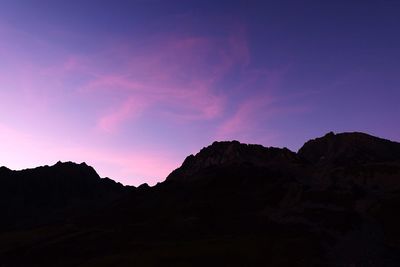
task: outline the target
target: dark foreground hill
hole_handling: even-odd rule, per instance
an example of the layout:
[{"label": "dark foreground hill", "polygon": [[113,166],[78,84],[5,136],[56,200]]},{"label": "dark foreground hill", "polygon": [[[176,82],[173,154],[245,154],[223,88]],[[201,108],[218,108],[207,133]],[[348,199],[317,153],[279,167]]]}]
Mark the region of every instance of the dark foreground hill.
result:
[{"label": "dark foreground hill", "polygon": [[361,133],[330,134],[307,142],[297,153],[284,149],[242,144],[238,142],[217,142],[186,158],[181,167],[171,173],[164,182],[154,186],[124,187],[108,179],[101,179],[90,166],[59,162],[55,166],[17,172],[0,168],[1,195],[0,266],[256,266],[400,266],[400,144]]}]

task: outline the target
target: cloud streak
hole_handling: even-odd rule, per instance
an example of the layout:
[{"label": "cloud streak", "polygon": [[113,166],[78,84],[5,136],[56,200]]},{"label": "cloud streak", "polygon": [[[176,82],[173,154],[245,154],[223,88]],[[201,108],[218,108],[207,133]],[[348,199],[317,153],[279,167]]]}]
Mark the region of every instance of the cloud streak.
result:
[{"label": "cloud streak", "polygon": [[103,131],[108,132],[113,132],[117,131],[120,124],[125,121],[134,117],[139,116],[141,111],[145,108],[143,101],[140,101],[140,99],[128,98],[118,109],[108,113],[99,119],[97,127]]},{"label": "cloud streak", "polygon": [[[155,43],[163,45],[153,45],[148,49],[143,49],[137,54],[134,49],[125,49],[121,52],[117,49],[110,48],[112,58],[125,59],[119,62],[122,66],[115,71],[99,74],[81,86],[80,90],[82,94],[106,97],[110,95],[119,96],[119,100],[115,101],[112,107],[108,107],[110,114],[102,114],[97,124],[99,128],[105,130],[110,129],[107,125],[113,125],[111,128],[118,129],[120,124],[137,117],[138,110],[150,109],[155,106],[163,108],[165,112],[172,120],[175,116],[181,120],[213,120],[222,115],[227,95],[218,92],[218,82],[222,81],[227,73],[236,66],[248,64],[248,50],[243,36],[229,36],[225,38],[175,37],[162,38]],[[135,105],[142,108],[132,108],[132,99],[138,99]]]}]

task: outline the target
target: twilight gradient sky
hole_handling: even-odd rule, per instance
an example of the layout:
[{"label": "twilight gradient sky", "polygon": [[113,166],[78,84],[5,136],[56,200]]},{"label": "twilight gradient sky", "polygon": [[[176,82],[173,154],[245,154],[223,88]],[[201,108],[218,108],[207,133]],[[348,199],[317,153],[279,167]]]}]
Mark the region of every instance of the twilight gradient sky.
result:
[{"label": "twilight gradient sky", "polygon": [[58,160],[80,162],[84,161],[95,167],[101,176],[108,176],[125,184],[138,185],[145,182],[152,184],[161,181],[189,155],[217,140],[236,139],[243,142],[290,148],[295,151],[307,140],[324,134],[329,131],[362,131],[400,142],[400,1],[215,1],[192,1],[150,0],[112,1],[0,0],[0,164],[15,169],[54,164]]}]

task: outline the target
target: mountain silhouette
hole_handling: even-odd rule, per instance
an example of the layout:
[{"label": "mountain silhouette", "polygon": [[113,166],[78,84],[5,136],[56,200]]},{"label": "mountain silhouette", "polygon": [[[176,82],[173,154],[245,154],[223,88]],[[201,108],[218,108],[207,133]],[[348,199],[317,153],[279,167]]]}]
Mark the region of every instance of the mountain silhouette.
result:
[{"label": "mountain silhouette", "polygon": [[195,155],[191,155],[161,183],[151,187],[146,184],[136,187],[125,187],[107,178],[100,178],[94,170],[85,164],[64,163],[22,171],[12,171],[4,167],[0,168],[1,195],[0,266],[259,266],[399,266],[400,260],[400,152],[400,144],[362,133],[329,133],[322,137],[309,141],[296,153],[286,149],[244,144],[237,141],[215,142]]},{"label": "mountain silhouette", "polygon": [[52,166],[47,166],[19,171],[12,171],[5,167],[0,167],[0,209],[3,216],[0,224],[3,228],[8,227],[19,227],[37,225],[63,219],[67,213],[75,214],[84,208],[94,208],[104,205],[123,194],[127,189],[121,184],[115,182],[108,178],[101,179],[94,169],[84,163],[80,164],[76,164],[71,162],[59,162]]}]

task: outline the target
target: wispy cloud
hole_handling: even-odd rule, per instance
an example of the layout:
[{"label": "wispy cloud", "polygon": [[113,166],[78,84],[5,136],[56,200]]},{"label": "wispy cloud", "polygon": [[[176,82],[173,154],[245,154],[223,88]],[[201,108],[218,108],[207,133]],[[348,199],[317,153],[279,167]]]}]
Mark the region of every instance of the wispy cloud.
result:
[{"label": "wispy cloud", "polygon": [[265,124],[268,119],[272,116],[275,111],[275,107],[273,105],[274,97],[266,94],[264,95],[259,95],[246,99],[238,104],[238,107],[233,111],[232,115],[228,115],[225,120],[221,123],[217,129],[215,138],[219,140],[234,139],[245,141],[251,139],[257,139],[255,135],[260,135],[256,130],[261,124]]},{"label": "wispy cloud", "polygon": [[140,113],[145,107],[145,103],[139,99],[136,99],[131,97],[126,100],[122,105],[115,110],[109,112],[98,120],[98,124],[97,127],[102,130],[106,132],[113,132],[117,131],[120,124],[126,120],[140,115]]},{"label": "wispy cloud", "polygon": [[112,121],[113,128],[117,129],[119,125],[137,116],[132,114],[137,112],[138,108],[127,108],[127,99],[140,99],[140,103],[135,103],[143,109],[150,109],[155,106],[164,108],[163,113],[172,119],[175,117],[181,120],[211,120],[219,117],[224,111],[224,107],[227,95],[218,91],[218,83],[222,80],[229,70],[238,65],[244,65],[248,63],[248,49],[243,35],[234,35],[223,38],[183,37],[161,37],[156,44],[152,43],[149,49],[141,49],[139,54],[134,50],[125,48],[121,51],[111,48],[113,57],[120,60],[121,67],[114,71],[98,74],[81,87],[80,92],[87,95],[93,94],[105,96],[110,95],[120,95],[120,100],[113,103],[114,107],[108,107],[106,112],[112,112],[108,114],[102,114],[97,124],[102,129],[109,129],[104,121]]}]

